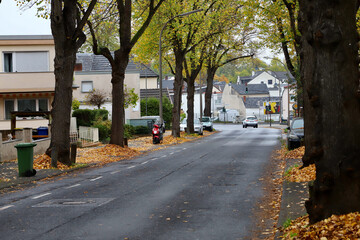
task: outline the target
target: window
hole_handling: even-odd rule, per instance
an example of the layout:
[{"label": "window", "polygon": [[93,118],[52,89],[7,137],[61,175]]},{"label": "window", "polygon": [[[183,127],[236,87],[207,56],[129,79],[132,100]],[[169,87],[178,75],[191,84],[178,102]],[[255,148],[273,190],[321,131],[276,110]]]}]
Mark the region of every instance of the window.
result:
[{"label": "window", "polygon": [[91,81],[82,81],[81,84],[81,92],[85,93],[90,92],[93,90],[93,82]]},{"label": "window", "polygon": [[217,99],[215,100],[215,104],[221,104],[222,98],[221,96],[217,96]]},{"label": "window", "polygon": [[38,101],[39,111],[48,111],[48,99],[39,99]]},{"label": "window", "polygon": [[19,99],[18,102],[18,111],[23,112],[35,112],[36,110],[36,99]]},{"label": "window", "polygon": [[12,111],[16,110],[14,108],[14,100],[5,100],[5,119],[11,119],[11,111]]},{"label": "window", "polygon": [[268,84],[271,85],[272,85],[272,80],[268,80]]},{"label": "window", "polygon": [[13,72],[13,66],[12,53],[4,53],[4,72]]},{"label": "window", "polygon": [[49,71],[49,56],[48,52],[44,51],[40,51],[38,52],[14,52],[4,53],[4,72],[40,72]]}]

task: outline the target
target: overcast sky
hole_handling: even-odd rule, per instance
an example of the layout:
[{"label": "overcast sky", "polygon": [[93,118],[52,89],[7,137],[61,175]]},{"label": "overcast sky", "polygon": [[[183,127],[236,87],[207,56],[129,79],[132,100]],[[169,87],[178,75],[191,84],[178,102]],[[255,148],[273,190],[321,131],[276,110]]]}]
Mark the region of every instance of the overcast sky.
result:
[{"label": "overcast sky", "polygon": [[0,4],[0,35],[51,35],[50,20],[47,20],[36,17],[36,9],[29,9],[25,11],[21,11],[16,5],[15,0],[2,0]]},{"label": "overcast sky", "polygon": [[[0,7],[0,35],[51,35],[50,20],[36,17],[36,10],[35,8],[22,11],[16,5],[15,0],[1,0]],[[271,53],[267,50],[263,50],[259,52],[258,56],[265,62],[269,63],[272,61],[262,57],[265,56],[269,56],[273,57]],[[281,55],[277,57],[282,57]]]}]

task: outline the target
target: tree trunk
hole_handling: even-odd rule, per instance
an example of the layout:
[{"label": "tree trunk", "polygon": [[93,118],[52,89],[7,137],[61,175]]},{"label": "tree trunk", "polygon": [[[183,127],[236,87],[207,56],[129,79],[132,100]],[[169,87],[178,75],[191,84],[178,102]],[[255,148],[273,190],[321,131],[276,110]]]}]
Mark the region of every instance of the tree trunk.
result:
[{"label": "tree trunk", "polygon": [[51,112],[52,116],[51,129],[51,141],[49,151],[51,157],[67,165],[71,165],[70,154],[70,120],[72,97],[73,70],[75,65],[76,57],[76,52],[65,47],[61,53],[57,52],[55,59],[55,94]]},{"label": "tree trunk", "polygon": [[111,83],[112,81],[112,120],[111,133],[110,144],[115,144],[124,147],[124,127],[125,115],[124,106],[125,100],[124,93],[124,89],[125,71],[129,61],[129,54],[123,48],[115,52],[115,60],[114,58],[115,63],[112,67],[112,78]]},{"label": "tree trunk", "polygon": [[183,82],[183,63],[185,59],[185,54],[180,51],[175,51],[175,70],[174,91],[174,102],[172,114],[172,136],[176,137],[180,137],[180,117],[181,105],[181,101]]},{"label": "tree trunk", "polygon": [[79,36],[80,41],[75,37],[76,27],[76,19],[77,13],[76,3],[68,1],[65,2],[53,0],[51,3],[51,27],[55,45],[54,73],[55,77],[55,94],[51,112],[52,116],[51,129],[51,140],[50,145],[46,152],[53,158],[53,165],[56,165],[57,161],[59,161],[67,165],[71,165],[70,154],[70,119],[72,100],[72,93],[73,73],[76,60],[76,53],[78,48],[85,40],[85,35]]},{"label": "tree trunk", "polygon": [[207,77],[206,82],[207,80],[207,86],[205,94],[205,101],[204,116],[208,116],[211,117],[211,105],[212,93],[214,77],[217,69],[213,68],[207,68]]},{"label": "tree trunk", "polygon": [[187,133],[190,134],[194,133],[194,102],[195,84],[195,79],[192,79],[191,77],[187,79],[187,109]]},{"label": "tree trunk", "polygon": [[360,163],[359,159],[360,153],[360,123],[356,120],[360,118],[360,96],[358,66],[358,38],[356,26],[356,15],[358,8],[358,0],[339,1],[315,0],[301,0],[299,20],[302,35],[301,74],[304,84],[305,136],[310,136],[311,142],[305,139],[306,149],[314,143],[317,147],[310,157],[315,159],[316,169],[316,179],[310,187],[310,199],[305,203],[311,223],[317,222],[334,214],[344,214],[360,210]]}]

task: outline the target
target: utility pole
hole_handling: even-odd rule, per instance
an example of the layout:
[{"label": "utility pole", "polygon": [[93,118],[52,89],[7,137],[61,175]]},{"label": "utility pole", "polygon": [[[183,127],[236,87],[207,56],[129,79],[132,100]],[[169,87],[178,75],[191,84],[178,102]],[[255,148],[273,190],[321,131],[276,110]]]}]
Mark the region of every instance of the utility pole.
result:
[{"label": "utility pole", "polygon": [[202,83],[201,74],[201,70],[199,74],[200,82],[200,122],[202,119]]}]

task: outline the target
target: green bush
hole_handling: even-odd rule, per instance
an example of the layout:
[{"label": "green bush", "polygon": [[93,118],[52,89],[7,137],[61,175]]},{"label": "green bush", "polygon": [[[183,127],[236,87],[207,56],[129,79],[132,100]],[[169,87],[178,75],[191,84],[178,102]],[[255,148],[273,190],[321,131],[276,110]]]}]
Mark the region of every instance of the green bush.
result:
[{"label": "green bush", "polygon": [[133,126],[126,124],[124,126],[124,137],[129,139],[135,134],[135,130],[134,126]]},{"label": "green bush", "polygon": [[108,110],[104,109],[95,109],[93,110],[92,111],[93,116],[94,114],[93,119],[95,120],[99,120],[97,119],[101,118],[101,120],[106,121],[104,120],[108,120],[108,116],[109,114]]},{"label": "green bush", "polygon": [[100,141],[105,142],[106,142],[109,137],[110,137],[111,133],[111,122],[112,121],[108,120],[103,121],[102,119],[98,118],[98,120],[94,122],[93,126],[91,127],[98,128],[99,130],[99,137]]},{"label": "green bush", "polygon": [[[141,100],[141,116],[159,116],[159,100],[156,98],[148,98],[147,101],[144,99]],[[164,97],[163,98],[163,118],[166,123],[166,128],[169,129],[171,123],[172,117],[172,110],[173,106],[168,98]]]},{"label": "green bush", "polygon": [[94,123],[100,119],[102,121],[106,121],[108,118],[108,111],[104,109],[97,109],[93,110],[87,109],[77,109],[79,110],[74,110],[72,116],[77,118],[77,127],[80,126],[85,126],[89,127],[93,125],[94,125]]},{"label": "green bush", "polygon": [[111,130],[112,129],[105,125],[98,124],[93,126],[94,128],[98,128],[99,130],[99,140],[102,142],[106,141],[110,136]]},{"label": "green bush", "polygon": [[77,127],[81,126],[85,126],[89,127],[91,126],[94,119],[93,118],[92,110],[88,109],[77,109],[79,110],[74,110],[72,116],[77,118]]},{"label": "green bush", "polygon": [[150,132],[149,128],[146,126],[136,126],[135,129],[135,134],[140,135],[145,134],[149,134]]},{"label": "green bush", "polygon": [[79,109],[80,105],[80,101],[79,101],[76,99],[75,98],[72,102],[72,109],[75,110]]}]

